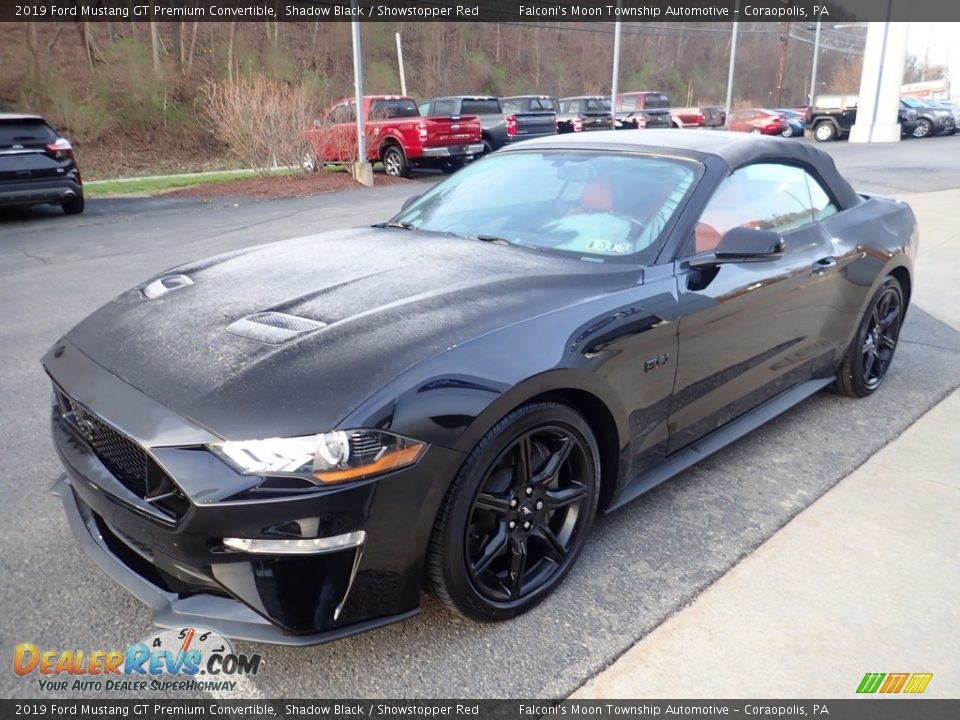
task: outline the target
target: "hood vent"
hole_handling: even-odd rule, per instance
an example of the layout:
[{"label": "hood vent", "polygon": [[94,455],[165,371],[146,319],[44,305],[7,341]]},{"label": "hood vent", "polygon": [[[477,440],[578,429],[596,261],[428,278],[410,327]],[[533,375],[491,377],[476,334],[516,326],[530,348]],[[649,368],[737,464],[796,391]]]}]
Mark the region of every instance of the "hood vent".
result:
[{"label": "hood vent", "polygon": [[194,284],[188,276],[181,274],[164,276],[153,281],[143,288],[142,293],[148,299],[156,299],[174,290]]},{"label": "hood vent", "polygon": [[327,324],[315,320],[273,311],[267,311],[250,315],[235,321],[226,328],[227,333],[268,344],[277,345],[288,341],[302,334],[323,328]]}]

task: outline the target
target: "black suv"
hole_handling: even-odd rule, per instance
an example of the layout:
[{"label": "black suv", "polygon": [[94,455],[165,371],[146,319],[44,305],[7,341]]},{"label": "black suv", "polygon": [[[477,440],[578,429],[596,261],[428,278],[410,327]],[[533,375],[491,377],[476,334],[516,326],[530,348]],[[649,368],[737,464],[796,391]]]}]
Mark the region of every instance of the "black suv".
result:
[{"label": "black suv", "polygon": [[638,128],[674,128],[670,103],[667,94],[658,91],[622,92],[616,96],[615,108],[617,113],[617,118],[625,127],[630,126]]},{"label": "black suv", "polygon": [[915,98],[905,97],[900,100],[901,107],[914,111],[916,115],[916,125],[912,132],[913,137],[928,137],[934,135],[952,135],[956,130],[955,120],[952,110],[940,107],[935,104],[930,104]]},{"label": "black suv", "polygon": [[601,96],[578,96],[559,99],[560,112],[557,117],[558,133],[565,133],[611,129],[613,124],[609,99]]},{"label": "black suv", "polygon": [[[847,137],[857,118],[858,96],[854,94],[831,94],[818,96],[812,106],[808,107],[806,117],[806,127],[812,131],[814,139],[820,142],[827,142],[835,139]],[[917,112],[901,104],[898,114],[898,120],[901,130],[901,137],[913,134],[918,125]]]},{"label": "black suv", "polygon": [[84,211],[84,201],[81,176],[75,160],[71,143],[40,116],[0,113],[0,206],[25,206],[48,203],[59,204],[66,214],[78,214]]}]

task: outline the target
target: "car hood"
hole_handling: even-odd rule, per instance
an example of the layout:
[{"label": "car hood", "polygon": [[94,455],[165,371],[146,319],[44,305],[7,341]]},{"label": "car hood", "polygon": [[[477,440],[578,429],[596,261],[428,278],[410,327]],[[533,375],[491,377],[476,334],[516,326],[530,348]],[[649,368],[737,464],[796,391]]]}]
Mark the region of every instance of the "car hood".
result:
[{"label": "car hood", "polygon": [[[157,277],[185,276],[188,283],[151,299],[144,296],[159,288],[155,281],[132,289],[101,308],[68,333],[67,339],[103,367],[156,400],[222,436],[230,439],[315,433],[330,429],[366,398],[415,363],[487,332],[637,282],[638,270],[621,265],[603,265],[441,234],[382,228],[367,228],[316,235],[254,247],[178,267]],[[276,332],[277,321],[294,329]]]}]

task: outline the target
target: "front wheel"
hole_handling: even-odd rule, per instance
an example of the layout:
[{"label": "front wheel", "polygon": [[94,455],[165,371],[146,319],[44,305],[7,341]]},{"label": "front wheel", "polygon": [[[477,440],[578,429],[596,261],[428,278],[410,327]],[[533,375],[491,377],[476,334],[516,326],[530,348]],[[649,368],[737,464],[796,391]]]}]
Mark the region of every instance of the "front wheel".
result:
[{"label": "front wheel", "polygon": [[931,135],[932,131],[932,123],[928,120],[922,118],[918,120],[917,125],[913,132],[913,136],[916,138],[922,138]]},{"label": "front wheel", "polygon": [[782,137],[789,138],[794,135],[793,129],[791,126],[787,125],[780,133]]},{"label": "front wheel", "polygon": [[382,160],[385,172],[388,176],[405,178],[409,177],[410,171],[408,163],[403,149],[395,145],[390,145],[383,151]]},{"label": "front wheel", "polygon": [[308,173],[317,172],[320,167],[320,163],[315,154],[311,152],[306,152],[301,160],[301,166],[304,171]]},{"label": "front wheel", "polygon": [[554,403],[535,403],[515,409],[488,432],[470,454],[448,490],[432,531],[427,560],[428,575],[439,599],[456,613],[478,621],[505,620],[529,610],[553,591],[574,564],[591,529],[599,498],[600,463],[596,440],[587,422],[570,407]]},{"label": "front wheel", "polygon": [[839,368],[835,385],[838,392],[847,396],[861,398],[870,395],[880,387],[892,362],[897,345],[905,311],[902,288],[896,278],[888,276],[876,292],[861,322],[853,341]]}]

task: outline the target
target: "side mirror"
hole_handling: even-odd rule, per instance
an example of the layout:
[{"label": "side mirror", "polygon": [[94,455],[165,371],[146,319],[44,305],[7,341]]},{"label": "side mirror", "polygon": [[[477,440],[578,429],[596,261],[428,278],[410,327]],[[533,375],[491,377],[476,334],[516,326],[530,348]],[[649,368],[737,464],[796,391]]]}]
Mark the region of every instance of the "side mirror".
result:
[{"label": "side mirror", "polygon": [[414,202],[421,197],[422,193],[412,195],[404,200],[401,206],[401,211],[406,210]]},{"label": "side mirror", "polygon": [[724,233],[712,255],[695,258],[690,262],[692,267],[705,267],[728,263],[736,263],[757,262],[776,259],[782,256],[785,248],[783,237],[777,232],[769,230],[760,230],[747,227],[735,227]]}]

